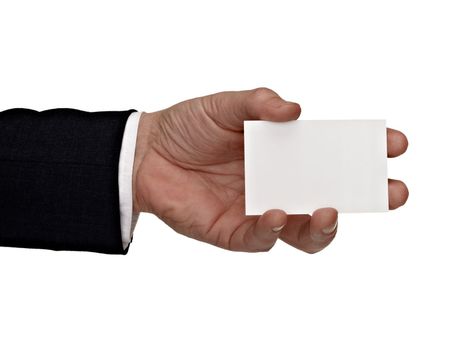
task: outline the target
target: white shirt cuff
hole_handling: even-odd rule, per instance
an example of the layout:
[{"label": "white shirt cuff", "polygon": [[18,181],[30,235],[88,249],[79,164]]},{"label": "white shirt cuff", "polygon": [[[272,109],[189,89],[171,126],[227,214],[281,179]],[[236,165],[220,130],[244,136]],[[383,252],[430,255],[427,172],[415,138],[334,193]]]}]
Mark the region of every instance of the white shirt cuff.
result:
[{"label": "white shirt cuff", "polygon": [[120,211],[121,233],[123,250],[126,250],[132,240],[134,228],[138,219],[138,214],[133,214],[133,192],[132,185],[133,169],[135,153],[138,128],[141,112],[133,112],[128,118],[124,132],[119,161],[119,172],[118,177],[119,191]]}]

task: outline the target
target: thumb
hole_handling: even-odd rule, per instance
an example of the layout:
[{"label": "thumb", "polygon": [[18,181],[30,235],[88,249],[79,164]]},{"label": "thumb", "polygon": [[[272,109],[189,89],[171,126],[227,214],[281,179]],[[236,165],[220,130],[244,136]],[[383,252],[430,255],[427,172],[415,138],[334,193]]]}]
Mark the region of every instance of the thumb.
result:
[{"label": "thumb", "polygon": [[283,100],[276,92],[267,88],[258,88],[252,90],[223,92],[203,97],[202,101],[205,111],[209,116],[223,127],[234,130],[239,131],[243,130],[243,120],[266,120],[279,122],[284,121],[294,120],[298,118],[301,112],[300,104]]}]

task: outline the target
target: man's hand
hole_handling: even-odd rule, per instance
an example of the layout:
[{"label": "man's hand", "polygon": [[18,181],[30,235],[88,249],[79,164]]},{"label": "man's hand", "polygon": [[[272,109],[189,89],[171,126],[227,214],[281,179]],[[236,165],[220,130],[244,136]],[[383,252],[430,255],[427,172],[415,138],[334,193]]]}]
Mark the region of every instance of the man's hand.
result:
[{"label": "man's hand", "polygon": [[[154,213],[176,231],[193,238],[227,249],[239,251],[268,251],[279,238],[298,249],[311,253],[320,251],[332,241],[337,231],[337,210],[330,208],[317,209],[312,215],[288,215],[280,209],[272,209],[259,216],[245,216],[243,120],[257,119],[281,122],[298,119],[301,111],[299,104],[285,101],[266,87],[253,90],[236,92],[225,92],[186,101],[159,112],[143,114],[139,126],[133,178],[134,210]],[[389,201],[391,210],[404,204],[408,197],[408,190],[403,182],[389,179]],[[388,156],[393,157],[403,154],[408,146],[406,137],[399,131],[388,129]]]}]

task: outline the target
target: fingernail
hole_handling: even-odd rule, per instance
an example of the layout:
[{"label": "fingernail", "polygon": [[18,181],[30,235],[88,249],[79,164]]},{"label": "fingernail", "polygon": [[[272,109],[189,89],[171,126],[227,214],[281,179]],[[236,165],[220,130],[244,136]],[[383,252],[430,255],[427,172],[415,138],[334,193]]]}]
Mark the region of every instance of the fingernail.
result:
[{"label": "fingernail", "polygon": [[277,233],[283,229],[285,225],[280,225],[282,226],[279,226],[272,228],[272,231],[276,233]]},{"label": "fingernail", "polygon": [[323,233],[328,235],[329,234],[330,234],[335,231],[336,227],[337,227],[338,221],[334,221],[336,222],[334,224],[323,229],[322,230]]}]

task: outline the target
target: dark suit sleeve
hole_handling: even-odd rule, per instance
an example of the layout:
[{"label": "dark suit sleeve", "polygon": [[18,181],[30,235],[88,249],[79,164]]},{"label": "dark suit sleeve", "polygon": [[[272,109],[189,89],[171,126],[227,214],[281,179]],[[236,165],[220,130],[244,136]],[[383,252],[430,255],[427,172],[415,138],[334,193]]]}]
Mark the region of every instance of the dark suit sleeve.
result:
[{"label": "dark suit sleeve", "polygon": [[89,251],[113,254],[125,254],[122,245],[120,222],[118,178],[118,166],[122,139],[127,119],[134,110],[118,112],[87,112],[70,109],[56,109],[39,112],[26,109],[11,109],[0,113],[0,245],[5,246],[48,249]]}]

